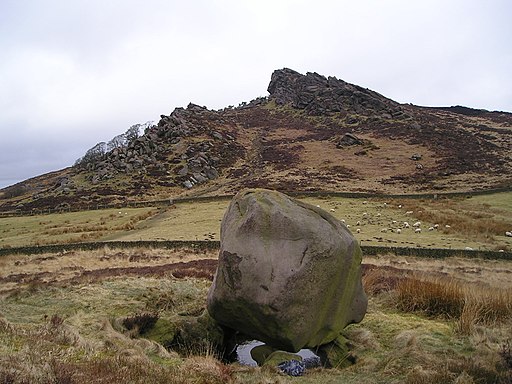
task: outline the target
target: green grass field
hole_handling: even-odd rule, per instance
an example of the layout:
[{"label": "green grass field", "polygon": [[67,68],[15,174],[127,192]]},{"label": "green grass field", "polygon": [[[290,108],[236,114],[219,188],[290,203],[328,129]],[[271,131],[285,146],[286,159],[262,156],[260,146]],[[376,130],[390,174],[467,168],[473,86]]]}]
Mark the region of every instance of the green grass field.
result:
[{"label": "green grass field", "polygon": [[121,210],[117,209],[97,210],[43,215],[0,218],[0,247],[9,247],[79,242],[97,240],[111,236],[117,233],[134,230],[138,223],[156,214],[157,208],[127,208]]},{"label": "green grass field", "polygon": [[[512,231],[512,193],[501,193],[468,198],[444,198],[436,200],[399,199],[319,198],[304,198],[306,202],[319,206],[345,222],[356,238],[364,245],[463,249],[467,247],[485,250],[512,250],[512,238],[504,236],[506,231]],[[219,240],[221,220],[229,202],[225,200],[179,203],[167,208],[142,208],[118,209],[7,218],[0,218],[0,247],[6,247],[103,240]],[[413,224],[420,221],[421,232],[417,233]]]}]

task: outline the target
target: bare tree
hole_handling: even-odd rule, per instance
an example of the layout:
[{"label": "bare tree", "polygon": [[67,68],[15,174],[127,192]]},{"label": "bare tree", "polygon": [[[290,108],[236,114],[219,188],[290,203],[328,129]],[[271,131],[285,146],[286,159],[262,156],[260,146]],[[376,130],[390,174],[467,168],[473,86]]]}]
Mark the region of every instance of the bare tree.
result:
[{"label": "bare tree", "polygon": [[100,142],[88,150],[83,157],[75,162],[75,166],[86,166],[87,164],[96,162],[101,160],[107,151],[107,144],[104,142]]},{"label": "bare tree", "polygon": [[140,132],[142,124],[134,124],[136,125],[132,125],[124,134],[126,138],[127,144],[128,145],[138,138],[140,137]]},{"label": "bare tree", "polygon": [[121,134],[116,136],[108,142],[107,147],[107,151],[109,152],[115,149],[126,147],[127,145],[128,140],[127,139],[126,134]]},{"label": "bare tree", "polygon": [[148,121],[145,123],[132,125],[125,133],[118,135],[111,139],[108,143],[102,142],[99,143],[87,151],[83,157],[76,160],[74,166],[79,167],[85,167],[87,164],[97,162],[102,160],[106,153],[110,152],[116,149],[125,148],[141,136],[141,132],[144,134],[154,125],[152,121]]}]

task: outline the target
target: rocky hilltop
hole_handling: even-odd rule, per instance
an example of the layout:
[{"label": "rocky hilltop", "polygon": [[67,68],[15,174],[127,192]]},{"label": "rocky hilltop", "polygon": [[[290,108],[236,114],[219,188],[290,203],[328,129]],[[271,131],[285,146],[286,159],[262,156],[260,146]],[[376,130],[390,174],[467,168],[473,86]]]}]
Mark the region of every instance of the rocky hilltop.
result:
[{"label": "rocky hilltop", "polygon": [[274,72],[268,87],[270,99],[275,101],[277,105],[289,105],[293,108],[301,109],[311,115],[320,116],[327,113],[352,112],[362,116],[381,115],[386,115],[390,118],[406,117],[399,104],[373,91],[346,82],[333,77],[327,78],[316,73],[308,73],[304,76],[290,69],[282,69]]},{"label": "rocky hilltop", "polygon": [[91,161],[35,178],[0,191],[0,210],[5,211],[77,206],[182,197],[233,194],[243,187],[264,187],[288,192],[307,191],[380,193],[387,194],[466,191],[511,187],[512,183],[512,113],[493,112],[458,106],[433,108],[398,103],[375,92],[333,77],[325,77],[316,73],[301,74],[290,69],[281,69],[273,72],[268,88],[269,96],[219,110],[211,110],[191,103],[185,108],[176,108],[170,115],[163,115],[157,124],[146,128],[144,134],[110,150]]}]

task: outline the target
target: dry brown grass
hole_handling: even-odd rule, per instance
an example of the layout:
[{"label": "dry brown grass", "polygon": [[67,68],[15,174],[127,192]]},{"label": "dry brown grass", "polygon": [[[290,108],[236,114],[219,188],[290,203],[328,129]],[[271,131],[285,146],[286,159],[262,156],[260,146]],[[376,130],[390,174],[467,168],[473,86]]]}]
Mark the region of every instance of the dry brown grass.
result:
[{"label": "dry brown grass", "polygon": [[443,199],[436,201],[429,201],[423,200],[417,201],[413,201],[408,204],[408,209],[412,210],[418,219],[428,222],[442,224],[439,229],[446,234],[459,234],[469,238],[474,238],[486,242],[493,241],[495,236],[503,236],[512,226],[512,222],[503,218],[506,217],[506,213],[491,209],[488,204],[479,204],[475,202],[471,203],[464,200],[463,198],[459,199]]},{"label": "dry brown grass", "polygon": [[[204,348],[191,348],[183,354],[170,343],[167,350],[163,345],[141,337],[141,330],[158,317],[172,322],[199,315],[204,309],[206,294],[210,281],[190,278],[178,279],[172,275],[104,277],[98,280],[80,281],[72,284],[58,281],[81,270],[67,268],[106,269],[124,266],[148,266],[171,262],[217,257],[216,252],[206,253],[188,250],[111,249],[107,248],[93,252],[75,252],[29,256],[13,255],[0,259],[0,277],[24,272],[36,275],[47,270],[57,282],[35,282],[29,286],[16,281],[17,290],[0,298],[0,339],[0,383],[179,383],[306,383],[310,384],[331,383],[506,383],[511,357],[509,340],[512,323],[510,309],[510,263],[475,260],[448,259],[440,261],[385,256],[370,259],[382,265],[364,265],[363,283],[370,298],[368,312],[362,323],[352,325],[346,330],[359,358],[353,367],[342,370],[317,369],[300,378],[287,378],[271,370],[224,364],[218,359],[214,348],[205,343]],[[406,279],[417,281],[408,288],[411,298],[421,294],[416,291],[429,291],[432,297],[444,296],[442,307],[431,298],[422,299],[427,309],[411,307],[412,312],[397,311],[395,294]],[[460,304],[461,299],[464,304],[458,318],[448,314],[446,309]],[[489,281],[493,271],[504,275],[492,281],[494,288],[487,288],[484,282]],[[439,276],[441,263],[444,273],[457,274],[457,280]],[[489,271],[476,273],[485,268]]]},{"label": "dry brown grass", "polygon": [[419,311],[431,316],[444,316],[448,318],[454,318],[459,317],[464,306],[465,297],[462,285],[457,281],[446,279],[425,280],[414,278],[405,278],[398,283],[396,289],[396,304],[399,309],[405,312],[412,312]]},{"label": "dry brown grass", "polygon": [[398,308],[405,312],[421,312],[434,317],[439,316],[455,320],[455,328],[458,333],[468,335],[473,333],[476,325],[491,325],[512,319],[512,289],[489,288],[480,284],[472,284],[445,278],[411,278],[403,278],[397,285],[394,297]]}]

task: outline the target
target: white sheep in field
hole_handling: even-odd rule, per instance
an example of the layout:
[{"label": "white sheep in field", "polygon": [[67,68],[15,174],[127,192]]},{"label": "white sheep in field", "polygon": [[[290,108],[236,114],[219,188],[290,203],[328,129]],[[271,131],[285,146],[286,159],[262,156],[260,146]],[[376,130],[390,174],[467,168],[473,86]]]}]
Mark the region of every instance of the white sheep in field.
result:
[{"label": "white sheep in field", "polygon": [[421,231],[421,228],[416,228],[415,231],[415,233],[421,233],[422,229]]},{"label": "white sheep in field", "polygon": [[336,209],[332,208],[331,207],[330,212],[335,212],[335,210]]},{"label": "white sheep in field", "polygon": [[412,215],[413,213],[413,211],[406,211],[406,213],[404,214],[408,215]]},{"label": "white sheep in field", "polygon": [[421,222],[419,221],[415,223],[414,222],[413,227],[420,227],[421,226]]},{"label": "white sheep in field", "polygon": [[386,228],[382,228],[381,231],[383,233],[385,233],[389,230]]},{"label": "white sheep in field", "polygon": [[430,231],[434,231],[435,228],[433,227],[429,227],[428,230]]},{"label": "white sheep in field", "polygon": [[445,228],[451,228],[451,226],[449,225],[445,225]]},{"label": "white sheep in field", "polygon": [[505,234],[505,236],[510,237],[512,237],[512,231],[506,231]]},{"label": "white sheep in field", "polygon": [[357,228],[356,231],[358,233],[362,232],[361,231],[360,228]]},{"label": "white sheep in field", "polygon": [[360,220],[359,222],[358,220],[356,223],[356,226],[360,226],[361,224]]},{"label": "white sheep in field", "polygon": [[469,247],[465,247],[465,250],[469,251],[473,251],[473,248]]},{"label": "white sheep in field", "polygon": [[410,228],[410,224],[407,222],[403,222],[403,227],[406,228]]},{"label": "white sheep in field", "polygon": [[401,234],[401,229],[397,229],[396,232],[397,234]]}]

